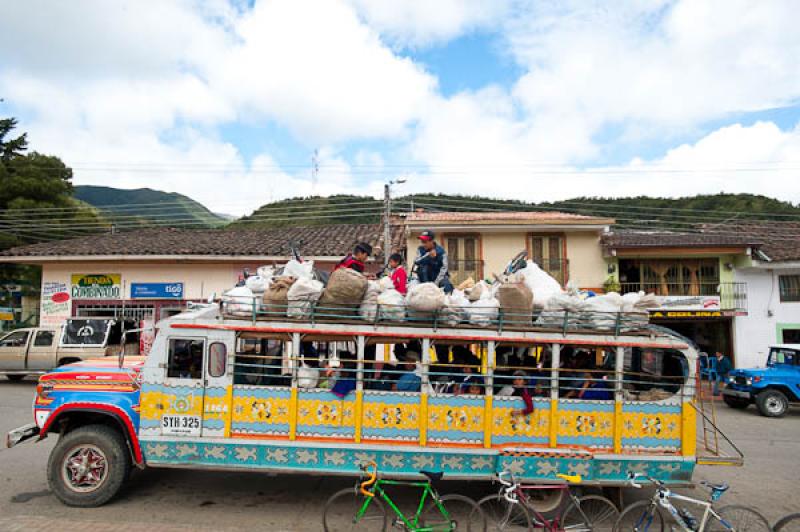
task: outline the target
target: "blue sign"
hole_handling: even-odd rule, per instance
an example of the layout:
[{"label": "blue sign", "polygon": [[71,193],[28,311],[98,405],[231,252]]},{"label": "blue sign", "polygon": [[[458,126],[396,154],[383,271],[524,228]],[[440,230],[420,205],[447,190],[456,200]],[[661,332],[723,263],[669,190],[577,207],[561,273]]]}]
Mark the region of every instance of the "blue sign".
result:
[{"label": "blue sign", "polygon": [[184,285],[181,281],[176,283],[131,283],[131,299],[174,299],[178,300],[183,299]]}]

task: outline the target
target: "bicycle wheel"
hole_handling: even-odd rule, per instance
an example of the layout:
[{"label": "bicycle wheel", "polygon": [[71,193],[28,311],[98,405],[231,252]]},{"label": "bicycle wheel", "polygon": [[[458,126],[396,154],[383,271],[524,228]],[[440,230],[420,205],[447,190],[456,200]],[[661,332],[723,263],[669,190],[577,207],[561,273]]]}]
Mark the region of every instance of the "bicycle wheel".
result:
[{"label": "bicycle wheel", "polygon": [[794,513],[796,514],[791,514],[784,517],[777,522],[773,528],[774,532],[800,532],[800,513]]},{"label": "bicycle wheel", "polygon": [[[431,501],[423,511],[420,517],[420,525],[430,529],[434,532],[449,532],[454,531],[485,532],[487,528],[485,516],[477,503],[468,497],[456,494],[451,494],[440,497],[438,501]],[[447,516],[440,510],[439,504],[447,511]]]},{"label": "bicycle wheel", "polygon": [[660,510],[653,501],[648,500],[635,502],[623,510],[613,528],[614,532],[663,532],[664,528],[664,520]]},{"label": "bicycle wheel", "polygon": [[767,520],[762,514],[751,508],[739,505],[730,505],[715,511],[721,519],[718,520],[712,517],[705,530],[716,532],[732,530],[736,532],[769,532],[772,530]]},{"label": "bicycle wheel", "polygon": [[478,506],[484,514],[487,522],[487,528],[491,531],[503,531],[518,532],[532,530],[532,520],[525,506],[519,503],[511,503],[502,494],[488,495],[478,502]]},{"label": "bicycle wheel", "polygon": [[566,531],[578,532],[594,530],[611,532],[620,515],[615,505],[608,499],[604,497],[596,495],[590,495],[578,498],[579,509],[573,500],[562,516],[562,526]]},{"label": "bicycle wheel", "polygon": [[360,531],[385,531],[387,527],[387,516],[385,507],[381,501],[375,497],[370,501],[365,513],[360,519],[355,518],[366,501],[356,488],[346,488],[336,493],[328,499],[323,512],[323,524],[325,532]]}]

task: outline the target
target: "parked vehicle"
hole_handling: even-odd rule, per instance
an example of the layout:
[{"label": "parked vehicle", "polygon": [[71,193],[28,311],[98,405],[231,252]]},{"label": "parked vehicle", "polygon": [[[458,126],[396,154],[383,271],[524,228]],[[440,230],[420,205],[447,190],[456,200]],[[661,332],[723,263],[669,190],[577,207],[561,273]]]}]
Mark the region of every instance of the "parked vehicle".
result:
[{"label": "parked vehicle", "polygon": [[732,408],[743,409],[748,407],[751,403],[755,403],[760,414],[767,417],[783,417],[791,403],[800,403],[800,344],[783,344],[770,347],[766,368],[736,369],[729,372],[726,385],[722,392],[725,403]]},{"label": "parked vehicle", "polygon": [[[122,322],[111,319],[83,318],[70,318],[61,327],[36,327],[17,329],[0,337],[0,375],[5,375],[9,380],[17,381],[33,374],[42,374],[56,367],[92,358],[96,358],[119,353],[114,347],[119,347],[122,340]],[[130,323],[128,328],[132,329],[134,325]],[[138,340],[134,345],[138,349]]]},{"label": "parked vehicle", "polygon": [[[673,487],[689,484],[696,464],[705,463],[697,447],[695,390],[697,358],[695,347],[665,328],[597,329],[582,320],[555,329],[536,325],[449,326],[419,320],[371,322],[335,317],[329,307],[304,319],[292,319],[254,310],[252,320],[226,316],[210,305],[161,321],[148,357],[87,361],[60,367],[41,377],[33,407],[35,423],[9,432],[6,445],[59,433],[46,468],[52,492],[68,506],[89,507],[104,504],[122,488],[133,466],[359,476],[364,462],[376,462],[388,479],[422,480],[421,469],[445,474],[448,479],[491,480],[504,470],[527,483],[558,483],[561,475],[580,475],[584,486],[624,487],[629,470],[643,471]],[[520,378],[516,372],[529,372],[528,397],[499,393]],[[578,376],[564,376],[563,368],[583,360],[597,367]],[[458,379],[449,391],[434,390],[435,378]],[[557,505],[565,490],[558,489],[545,503]],[[401,361],[391,367],[391,355]],[[398,376],[386,386],[385,377]]]}]

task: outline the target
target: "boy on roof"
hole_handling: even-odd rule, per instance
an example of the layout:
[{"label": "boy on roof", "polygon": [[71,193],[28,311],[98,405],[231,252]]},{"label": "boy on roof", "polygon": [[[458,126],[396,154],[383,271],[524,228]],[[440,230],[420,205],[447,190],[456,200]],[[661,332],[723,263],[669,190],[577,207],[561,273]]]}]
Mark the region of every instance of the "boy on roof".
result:
[{"label": "boy on roof", "polygon": [[365,270],[367,260],[372,251],[372,246],[364,241],[355,245],[353,252],[344,257],[336,266],[333,270],[337,270],[341,268],[349,268],[363,274]]}]

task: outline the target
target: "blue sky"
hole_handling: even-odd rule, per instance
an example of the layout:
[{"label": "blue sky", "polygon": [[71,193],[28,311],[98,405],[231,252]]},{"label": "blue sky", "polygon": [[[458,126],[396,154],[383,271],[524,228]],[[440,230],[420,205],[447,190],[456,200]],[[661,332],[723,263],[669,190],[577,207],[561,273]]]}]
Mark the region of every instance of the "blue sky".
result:
[{"label": "blue sky", "polygon": [[[454,0],[440,2],[371,0],[164,1],[142,10],[133,3],[91,0],[67,6],[56,1],[36,0],[19,5],[0,4],[0,114],[17,116],[36,150],[58,155],[74,168],[76,184],[108,184],[125,188],[148,187],[184,193],[218,211],[243,214],[270,200],[309,194],[380,194],[383,181],[406,175],[406,192],[445,192],[536,200],[562,199],[579,195],[681,195],[721,191],[761,193],[800,202],[800,34],[793,26],[795,8],[791,1],[621,1],[608,8],[604,3]],[[310,183],[311,155],[317,149],[321,166],[317,184]]]}]

